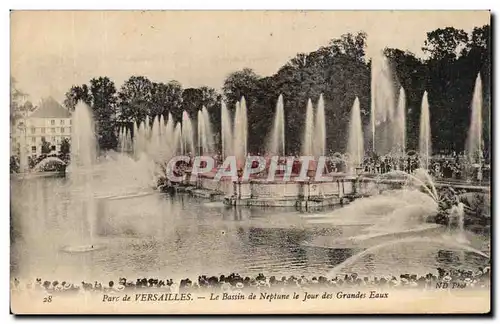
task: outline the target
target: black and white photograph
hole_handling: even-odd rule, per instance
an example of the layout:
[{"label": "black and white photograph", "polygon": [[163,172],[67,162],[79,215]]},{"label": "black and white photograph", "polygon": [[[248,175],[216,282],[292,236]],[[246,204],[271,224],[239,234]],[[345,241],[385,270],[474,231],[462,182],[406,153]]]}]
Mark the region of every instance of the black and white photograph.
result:
[{"label": "black and white photograph", "polygon": [[10,19],[10,303],[13,314],[241,314],[486,314],[491,311],[492,51],[491,11],[469,11],[201,10],[11,10]]}]

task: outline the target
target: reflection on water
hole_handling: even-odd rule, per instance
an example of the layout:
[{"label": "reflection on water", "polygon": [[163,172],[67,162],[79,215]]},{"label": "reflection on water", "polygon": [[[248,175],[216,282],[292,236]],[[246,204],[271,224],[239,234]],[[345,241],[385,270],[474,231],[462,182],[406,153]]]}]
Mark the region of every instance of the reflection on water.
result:
[{"label": "reflection on water", "polygon": [[[153,194],[134,198],[113,200],[107,199],[98,200],[94,227],[96,231],[95,243],[106,248],[88,253],[68,253],[62,251],[65,246],[88,244],[90,220],[85,216],[85,204],[77,203],[78,198],[68,190],[68,181],[63,178],[38,178],[23,182],[12,182],[12,222],[15,234],[12,252],[13,271],[20,277],[33,277],[56,278],[63,280],[104,280],[121,276],[136,277],[158,276],[175,278],[238,272],[243,275],[253,275],[261,272],[267,275],[323,275],[359,251],[352,248],[327,248],[311,246],[303,243],[313,241],[319,237],[346,237],[358,234],[360,227],[335,224],[317,224],[293,209],[231,208],[216,203],[181,195],[172,198],[161,194]],[[434,248],[428,249],[422,248],[423,254],[415,253],[414,249],[405,246],[376,256],[369,254],[363,260],[361,270],[368,272],[381,268],[390,271],[399,270],[400,265],[413,264],[424,254],[433,260],[432,264],[455,262],[453,258],[442,258],[448,252]]]}]

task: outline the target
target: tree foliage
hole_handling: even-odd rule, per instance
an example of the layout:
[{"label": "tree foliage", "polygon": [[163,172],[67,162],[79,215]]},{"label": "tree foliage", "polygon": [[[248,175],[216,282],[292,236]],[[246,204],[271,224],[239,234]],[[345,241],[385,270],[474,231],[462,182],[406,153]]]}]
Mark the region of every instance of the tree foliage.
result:
[{"label": "tree foliage", "polygon": [[63,154],[69,154],[70,152],[71,147],[70,142],[68,138],[63,138],[63,140],[61,142],[60,148],[60,152]]},{"label": "tree foliage", "polygon": [[41,149],[41,153],[44,154],[49,154],[51,151],[51,143],[45,140],[45,138],[42,138]]},{"label": "tree foliage", "polygon": [[30,112],[34,111],[37,107],[32,104],[29,100],[24,100],[29,96],[17,87],[17,82],[15,78],[11,77],[10,81],[10,121],[12,125],[16,122],[15,121],[24,116],[27,116]]},{"label": "tree foliage", "polygon": [[[197,111],[205,106],[209,112],[215,134],[220,132],[220,106],[223,99],[233,115],[236,102],[246,97],[249,133],[248,146],[251,152],[262,151],[268,142],[273,123],[277,98],[281,93],[284,97],[286,149],[290,153],[299,153],[301,144],[307,102],[309,98],[316,104],[321,93],[325,100],[327,151],[345,152],[351,110],[355,97],[359,98],[363,122],[368,128],[370,117],[371,62],[365,55],[367,36],[364,32],[345,34],[310,53],[299,53],[283,65],[275,74],[264,78],[248,67],[229,74],[224,81],[221,94],[212,88],[206,87],[184,89],[178,81],[154,82],[143,76],[132,76],[126,80],[117,93],[111,80],[105,77],[91,80],[90,85],[73,86],[66,95],[65,106],[72,110],[79,99],[93,107],[100,134],[100,143],[109,148],[115,147],[117,121],[141,123],[147,116],[154,117],[171,113],[176,122],[182,121],[182,112],[187,111],[193,120],[197,118]],[[395,86],[401,86],[405,89],[407,101],[407,149],[417,149],[421,101],[424,91],[428,91],[433,141],[433,147],[436,151],[463,150],[470,117],[470,108],[475,79],[480,71],[483,84],[483,115],[485,131],[485,144],[489,147],[491,55],[490,25],[474,28],[470,35],[459,29],[448,27],[429,31],[422,50],[428,55],[423,59],[410,52],[394,48],[384,49],[393,70]]]}]

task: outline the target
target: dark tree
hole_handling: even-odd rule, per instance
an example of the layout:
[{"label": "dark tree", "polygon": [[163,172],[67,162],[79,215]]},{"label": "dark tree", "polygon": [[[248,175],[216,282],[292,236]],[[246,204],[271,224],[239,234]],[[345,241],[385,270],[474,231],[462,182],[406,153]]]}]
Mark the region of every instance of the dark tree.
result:
[{"label": "dark tree", "polygon": [[123,84],[118,93],[118,101],[120,120],[125,121],[132,121],[139,123],[145,120],[146,116],[150,114],[152,103],[152,93],[153,83],[148,78],[141,76],[132,76]]},{"label": "dark tree", "polygon": [[50,142],[47,141],[43,138],[42,137],[41,152],[43,154],[49,154],[51,151],[51,146]]},{"label": "dark tree", "polygon": [[117,136],[115,131],[116,127],[116,89],[114,83],[107,77],[100,77],[90,80],[90,92],[92,99],[92,108],[94,115],[94,119],[96,123],[96,130],[99,146],[103,150],[115,149],[118,143]]},{"label": "dark tree", "polygon": [[70,146],[71,148],[70,142],[68,138],[63,138],[63,139],[60,146],[60,152],[63,154],[69,154],[70,152]]},{"label": "dark tree", "polygon": [[73,112],[79,100],[90,106],[92,105],[92,98],[89,87],[85,84],[78,86],[72,86],[70,90],[65,94],[65,99],[63,105],[69,110]]},{"label": "dark tree", "polygon": [[149,116],[152,118],[162,115],[166,118],[169,112],[173,114],[176,118],[180,119],[182,112],[182,96],[183,92],[181,84],[174,80],[166,84],[162,83],[152,83],[151,88],[151,104],[149,108]]},{"label": "dark tree", "polygon": [[453,28],[454,27],[449,27],[445,28],[440,28],[427,33],[427,38],[422,49],[425,52],[429,54],[431,59],[436,60],[454,60],[465,47],[468,41],[468,35],[465,31]]}]

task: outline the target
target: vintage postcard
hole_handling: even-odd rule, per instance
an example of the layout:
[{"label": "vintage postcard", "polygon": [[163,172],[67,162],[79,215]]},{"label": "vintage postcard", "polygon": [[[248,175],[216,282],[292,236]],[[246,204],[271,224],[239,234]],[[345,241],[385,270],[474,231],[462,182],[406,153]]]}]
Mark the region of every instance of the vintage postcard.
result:
[{"label": "vintage postcard", "polygon": [[11,311],[15,314],[405,314],[488,314],[491,309],[491,62],[491,12],[485,11],[13,11],[11,15],[10,169]]}]

